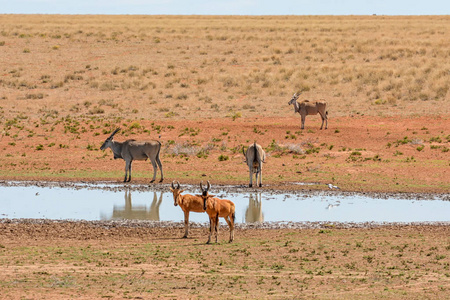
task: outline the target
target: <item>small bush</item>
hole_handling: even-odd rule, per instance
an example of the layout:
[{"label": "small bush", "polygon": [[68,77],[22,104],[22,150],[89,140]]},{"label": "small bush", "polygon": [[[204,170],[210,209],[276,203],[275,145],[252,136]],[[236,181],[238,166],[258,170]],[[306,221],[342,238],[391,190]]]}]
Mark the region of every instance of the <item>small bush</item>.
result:
[{"label": "small bush", "polygon": [[223,155],[221,154],[218,158],[219,161],[225,161],[229,160],[229,157],[227,155]]},{"label": "small bush", "polygon": [[241,112],[234,112],[236,113],[231,113],[230,116],[233,120],[233,121],[237,119],[237,118],[241,118],[242,116]]}]

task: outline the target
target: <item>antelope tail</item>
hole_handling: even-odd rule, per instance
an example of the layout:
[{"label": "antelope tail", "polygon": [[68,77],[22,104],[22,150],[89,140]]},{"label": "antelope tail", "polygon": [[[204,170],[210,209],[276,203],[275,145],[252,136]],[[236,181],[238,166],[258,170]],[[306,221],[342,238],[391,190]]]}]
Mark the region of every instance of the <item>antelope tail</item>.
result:
[{"label": "antelope tail", "polygon": [[159,157],[161,148],[162,145],[160,141],[156,141],[159,143],[158,151],[156,157]]},{"label": "antelope tail", "polygon": [[255,159],[258,163],[259,161],[258,156],[258,152],[259,152],[256,145],[256,142],[254,142],[254,161]]}]

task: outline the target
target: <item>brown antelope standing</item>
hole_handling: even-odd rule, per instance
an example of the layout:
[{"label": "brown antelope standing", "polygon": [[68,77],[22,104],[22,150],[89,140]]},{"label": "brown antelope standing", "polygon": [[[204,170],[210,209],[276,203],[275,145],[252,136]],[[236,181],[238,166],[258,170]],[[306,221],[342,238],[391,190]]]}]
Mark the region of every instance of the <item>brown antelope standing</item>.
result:
[{"label": "brown antelope standing", "polygon": [[200,186],[202,191],[202,195],[198,195],[203,199],[203,207],[209,216],[210,224],[210,231],[207,243],[208,244],[210,243],[213,230],[215,231],[215,242],[218,243],[218,235],[219,217],[223,217],[227,223],[230,229],[230,237],[229,242],[231,243],[234,239],[235,206],[231,200],[215,198],[215,195],[210,195],[208,192],[210,188],[210,183],[211,182],[207,181],[207,187],[204,189],[201,181]]},{"label": "brown antelope standing", "polygon": [[128,182],[131,181],[131,166],[133,160],[145,160],[150,159],[154,170],[153,178],[150,183],[155,182],[158,165],[161,172],[161,177],[160,182],[163,182],[163,172],[162,165],[160,158],[161,143],[155,140],[147,141],[137,141],[132,139],[121,142],[117,142],[113,140],[114,135],[121,129],[118,128],[107,138],[100,148],[102,151],[110,147],[114,155],[114,159],[120,158],[125,160],[126,163],[125,168],[125,175],[124,182]]},{"label": "brown antelope standing", "polygon": [[243,153],[245,157],[247,165],[248,165],[249,169],[250,178],[249,187],[252,187],[253,173],[255,174],[256,180],[256,184],[258,187],[258,174],[259,176],[259,187],[263,186],[262,185],[262,164],[265,163],[265,152],[261,146],[255,142],[249,146],[246,152],[243,147]]},{"label": "brown antelope standing", "polygon": [[[170,190],[172,191],[174,200],[174,206],[180,206],[184,213],[184,217],[185,231],[183,238],[188,238],[189,222],[189,214],[192,210],[192,212],[205,213],[203,201],[201,197],[188,194],[182,195],[181,194],[185,190],[181,190],[179,181],[173,181]],[[178,185],[175,187],[174,182]]]},{"label": "brown antelope standing", "polygon": [[322,122],[320,129],[322,129],[324,122],[326,122],[325,129],[327,129],[328,122],[327,117],[328,113],[326,109],[327,103],[325,100],[314,101],[304,100],[299,103],[298,104],[297,100],[300,95],[295,93],[292,98],[288,103],[289,105],[294,104],[295,113],[299,113],[301,117],[301,129],[304,129],[304,125],[305,121],[307,115],[314,115],[318,114],[321,116]]}]

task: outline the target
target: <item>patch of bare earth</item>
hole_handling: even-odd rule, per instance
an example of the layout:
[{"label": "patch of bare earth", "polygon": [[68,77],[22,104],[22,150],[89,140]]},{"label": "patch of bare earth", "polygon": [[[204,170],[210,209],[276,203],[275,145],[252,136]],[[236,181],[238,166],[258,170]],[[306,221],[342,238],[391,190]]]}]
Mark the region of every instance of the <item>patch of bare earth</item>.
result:
[{"label": "patch of bare earth", "polygon": [[182,239],[183,231],[182,226],[170,228],[157,228],[114,226],[99,223],[55,222],[39,222],[0,223],[0,282],[3,299],[34,298],[60,299],[65,298],[96,299],[101,298],[121,299],[176,298],[305,298],[400,299],[445,298],[450,287],[450,273],[448,261],[450,249],[450,226],[388,226],[360,229],[330,227],[296,230],[291,229],[249,230],[237,229],[235,243],[226,243],[226,229],[222,225],[219,244],[206,245],[207,228],[192,228],[189,239]]}]

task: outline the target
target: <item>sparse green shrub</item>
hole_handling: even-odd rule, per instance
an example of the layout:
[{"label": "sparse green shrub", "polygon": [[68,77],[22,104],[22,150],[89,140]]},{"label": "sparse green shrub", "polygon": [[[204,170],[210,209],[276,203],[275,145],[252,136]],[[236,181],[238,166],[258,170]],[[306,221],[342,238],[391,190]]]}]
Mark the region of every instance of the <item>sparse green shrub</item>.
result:
[{"label": "sparse green shrub", "polygon": [[176,116],[180,115],[179,114],[175,112],[169,112],[165,114],[166,119],[167,118],[170,118]]},{"label": "sparse green shrub", "polygon": [[400,144],[401,145],[407,144],[412,142],[411,138],[410,140],[406,135],[402,140],[399,140],[395,141],[395,144],[397,148]]},{"label": "sparse green shrub", "polygon": [[229,160],[229,157],[226,155],[221,154],[218,158],[219,161],[225,161]]},{"label": "sparse green shrub", "polygon": [[233,119],[234,122],[237,118],[241,118],[242,116],[241,112],[232,112],[232,114],[231,112],[229,116]]},{"label": "sparse green shrub", "polygon": [[394,156],[404,155],[403,154],[403,153],[397,150],[396,151],[394,154]]},{"label": "sparse green shrub", "polygon": [[430,138],[429,142],[431,143],[434,142],[438,143],[442,143],[442,139],[438,136],[439,137],[434,137]]},{"label": "sparse green shrub", "polygon": [[208,157],[209,153],[210,152],[206,149],[203,148],[199,150],[196,155],[199,158],[204,158],[206,159]]},{"label": "sparse green shrub", "polygon": [[137,129],[141,129],[142,126],[137,122],[132,122],[134,123],[130,124],[129,128],[130,130]]}]

